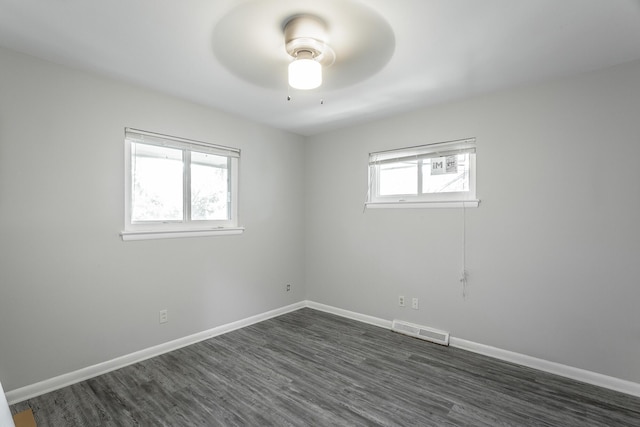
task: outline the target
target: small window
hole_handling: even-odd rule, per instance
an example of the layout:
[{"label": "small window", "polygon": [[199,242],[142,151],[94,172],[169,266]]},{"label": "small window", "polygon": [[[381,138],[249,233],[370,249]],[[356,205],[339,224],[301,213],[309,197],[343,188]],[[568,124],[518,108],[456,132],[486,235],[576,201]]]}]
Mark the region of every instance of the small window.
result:
[{"label": "small window", "polygon": [[373,153],[369,154],[369,187],[367,207],[477,207],[475,174],[476,162],[476,153],[475,138],[420,146]]},{"label": "small window", "polygon": [[238,168],[240,153],[238,149],[131,129],[125,129],[125,231],[120,234],[126,240],[150,238],[180,237],[194,235],[225,234],[240,230],[237,226]]}]

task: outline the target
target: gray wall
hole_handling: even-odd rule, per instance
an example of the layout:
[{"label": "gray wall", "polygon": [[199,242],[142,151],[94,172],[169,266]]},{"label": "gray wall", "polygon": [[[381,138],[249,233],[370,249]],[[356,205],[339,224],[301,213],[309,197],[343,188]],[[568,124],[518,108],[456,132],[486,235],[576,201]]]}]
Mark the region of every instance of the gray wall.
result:
[{"label": "gray wall", "polygon": [[[305,297],[303,269],[303,138],[150,91],[59,66],[5,50],[0,50],[0,380],[7,391],[298,301]],[[118,234],[124,227],[124,152],[123,131],[126,126],[242,148],[240,179],[240,223],[247,231],[238,236],[123,242]],[[169,309],[169,324],[159,325],[158,310]],[[286,282],[293,284],[293,292],[284,292]]]},{"label": "gray wall", "polygon": [[[305,139],[157,93],[0,49],[0,380],[7,391],[305,299],[387,319],[399,318],[452,331],[454,336],[640,383],[637,356],[640,352],[640,287],[636,276],[640,265],[640,196],[637,160],[640,156],[640,63],[406,114],[396,118]],[[241,236],[123,242],[117,234],[123,229],[123,128],[127,126],[242,148],[240,221],[248,230]],[[467,300],[462,299],[460,282],[463,215],[461,209],[361,211],[367,188],[367,152],[471,136],[477,137],[479,209],[467,209],[467,264],[470,275]],[[420,311],[397,307],[397,295],[420,298]],[[158,325],[158,310],[168,308],[170,323]],[[293,292],[284,293],[284,283],[294,284]]]},{"label": "gray wall", "polygon": [[[391,119],[307,139],[306,232],[306,286],[310,300],[386,319],[397,318],[450,331],[456,337],[640,383],[640,289],[638,277],[640,266],[640,167],[640,62],[593,73],[414,112]],[[464,301],[459,277],[462,264],[463,211],[459,209],[395,209],[362,211],[366,195],[368,152],[476,136],[480,207],[466,210],[468,296]],[[397,297],[420,298],[420,310],[397,307]]]}]

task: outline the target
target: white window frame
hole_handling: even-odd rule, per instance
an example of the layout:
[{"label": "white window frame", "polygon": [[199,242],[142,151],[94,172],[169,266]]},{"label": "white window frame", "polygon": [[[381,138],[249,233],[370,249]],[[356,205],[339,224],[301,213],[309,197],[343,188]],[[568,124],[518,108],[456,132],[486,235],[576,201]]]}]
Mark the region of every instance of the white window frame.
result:
[{"label": "white window frame", "polygon": [[[477,207],[480,201],[476,197],[476,147],[475,138],[463,139],[391,150],[369,153],[369,183],[367,200],[365,204],[365,208],[436,208],[459,207]],[[421,194],[422,178],[422,170],[420,163],[423,159],[447,156],[465,153],[469,153],[469,191],[459,192],[449,192]],[[379,195],[380,181],[380,165],[385,164],[406,161],[409,160],[418,160],[418,194],[388,195]]]},{"label": "white window frame", "polygon": [[[125,128],[125,192],[125,229],[120,234],[123,240],[139,240],[238,234],[243,232],[244,228],[238,226],[238,179],[240,150],[235,148],[129,128]],[[175,221],[132,221],[132,143],[141,143],[183,150],[183,183],[184,187],[183,196],[183,219]],[[229,174],[229,188],[228,199],[230,203],[229,220],[191,220],[191,209],[190,166],[191,152],[202,152],[227,157]]]}]

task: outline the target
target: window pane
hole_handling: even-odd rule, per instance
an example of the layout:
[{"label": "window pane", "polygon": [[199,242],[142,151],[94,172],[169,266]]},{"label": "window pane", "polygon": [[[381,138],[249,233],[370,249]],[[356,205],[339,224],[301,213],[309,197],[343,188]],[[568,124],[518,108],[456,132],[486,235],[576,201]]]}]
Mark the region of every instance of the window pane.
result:
[{"label": "window pane", "polygon": [[457,192],[464,192],[469,191],[469,153],[449,156],[424,159],[422,166],[422,190],[423,194],[434,193]]},{"label": "window pane", "polygon": [[383,196],[392,195],[417,194],[418,174],[417,161],[414,160],[380,165],[379,171],[380,175],[379,180],[379,194]]},{"label": "window pane", "polygon": [[183,221],[183,169],[182,150],[138,143],[131,143],[132,160],[132,221]]},{"label": "window pane", "polygon": [[228,159],[227,157],[203,153],[191,152],[191,214],[192,220],[229,220],[229,205],[227,195],[229,191],[228,176]]}]

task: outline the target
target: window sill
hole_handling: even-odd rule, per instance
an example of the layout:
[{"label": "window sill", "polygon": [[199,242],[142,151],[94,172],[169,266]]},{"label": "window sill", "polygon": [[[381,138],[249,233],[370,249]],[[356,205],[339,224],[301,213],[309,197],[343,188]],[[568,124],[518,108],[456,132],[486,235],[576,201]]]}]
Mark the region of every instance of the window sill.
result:
[{"label": "window sill", "polygon": [[185,230],[175,230],[151,231],[147,230],[143,231],[122,231],[120,235],[123,241],[160,239],[178,238],[193,237],[199,237],[229,235],[242,234],[244,231],[244,227],[235,227],[231,228],[201,229]]},{"label": "window sill", "polygon": [[367,209],[402,208],[474,208],[479,206],[480,200],[466,200],[464,201],[452,201],[430,202],[398,202],[400,201],[392,202],[369,202],[365,204]]}]

